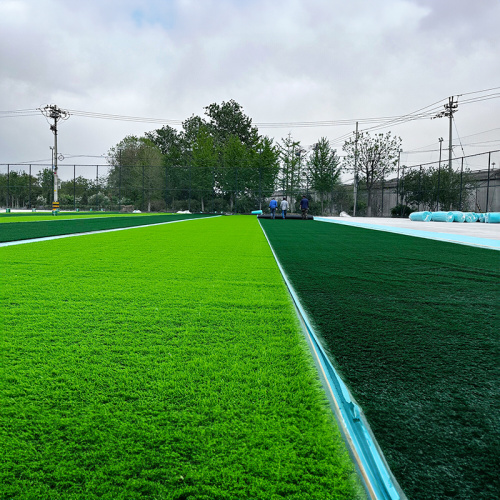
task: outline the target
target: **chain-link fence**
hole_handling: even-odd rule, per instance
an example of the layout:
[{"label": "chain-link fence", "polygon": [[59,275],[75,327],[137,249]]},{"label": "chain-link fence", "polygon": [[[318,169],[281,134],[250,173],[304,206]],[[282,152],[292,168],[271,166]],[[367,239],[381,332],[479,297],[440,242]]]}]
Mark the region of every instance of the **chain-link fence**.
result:
[{"label": "chain-link fence", "polygon": [[[469,210],[479,212],[500,211],[500,150],[454,159],[452,166],[438,162],[409,166],[401,166],[392,177],[369,186],[362,182],[358,183],[356,197],[354,184],[338,184],[329,192],[320,193],[311,189],[306,171],[292,189],[283,187],[276,172],[260,168],[231,168],[201,169],[188,166],[162,166],[58,165],[58,199],[62,210],[100,210],[111,211],[130,210],[175,212],[185,210],[193,212],[246,213],[258,209],[267,210],[270,197],[287,198],[291,205],[291,212],[297,212],[301,195],[305,194],[310,199],[310,213],[314,215],[337,215],[342,211],[359,216],[404,216],[408,208],[412,210]],[[0,168],[0,207],[15,209],[50,209],[54,198],[54,178],[51,165],[22,165],[2,164]]]}]

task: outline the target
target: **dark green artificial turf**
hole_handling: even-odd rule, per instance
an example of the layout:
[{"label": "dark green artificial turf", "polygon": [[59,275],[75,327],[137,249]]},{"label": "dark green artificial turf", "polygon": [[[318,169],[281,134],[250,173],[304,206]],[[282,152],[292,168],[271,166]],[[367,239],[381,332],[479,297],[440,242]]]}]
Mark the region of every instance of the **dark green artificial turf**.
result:
[{"label": "dark green artificial turf", "polygon": [[339,431],[330,412],[286,288],[257,220],[249,217],[221,217],[0,248],[0,297],[2,301],[0,385],[0,499],[28,500],[159,499],[166,500],[284,499],[345,500],[365,497]]},{"label": "dark green artificial turf", "polygon": [[293,221],[285,224],[263,219],[262,224],[287,274],[317,326],[352,393],[363,409],[392,470],[403,489],[410,499],[497,499],[500,493],[499,466],[499,402],[498,379],[499,343],[500,253],[496,251],[328,223]]},{"label": "dark green artificial turf", "polygon": [[88,216],[85,218],[67,219],[59,220],[55,217],[51,220],[45,220],[30,222],[12,222],[4,224],[0,224],[0,242],[14,241],[52,236],[96,231],[153,224],[157,223],[205,217],[209,217],[212,215],[202,214],[146,215],[138,214],[127,216],[120,215],[112,216]]}]

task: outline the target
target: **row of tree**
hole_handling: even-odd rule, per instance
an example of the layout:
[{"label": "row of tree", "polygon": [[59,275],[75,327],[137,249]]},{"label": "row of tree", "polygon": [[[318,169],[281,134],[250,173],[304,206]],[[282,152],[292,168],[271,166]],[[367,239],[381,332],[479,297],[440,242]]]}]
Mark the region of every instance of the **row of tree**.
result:
[{"label": "row of tree", "polygon": [[[277,143],[267,136],[261,135],[238,103],[233,100],[206,106],[204,117],[193,116],[184,121],[180,131],[168,126],[145,133],[143,137],[128,136],[109,150],[108,157],[110,168],[107,176],[93,181],[81,177],[61,183],[59,194],[61,205],[93,206],[106,208],[130,205],[147,211],[188,209],[194,211],[219,211],[244,212],[265,207],[264,201],[274,194],[285,197],[291,202],[292,210],[302,194],[307,193],[317,213],[351,208],[353,198],[340,183],[340,172],[353,173],[354,181],[365,193],[366,215],[372,215],[373,193],[398,167],[401,139],[388,133],[373,136],[362,132],[347,140],[343,146],[344,156],[342,161],[327,138],[322,138],[307,151],[290,134]],[[28,179],[26,173],[11,172],[8,179],[0,174],[0,199],[10,195],[9,206],[25,206],[28,198],[32,203],[49,205],[53,189],[52,171],[46,168],[35,177]],[[437,172],[431,171],[413,171],[407,174],[399,192],[401,201],[407,204],[432,206],[436,204],[435,184]],[[437,198],[441,206],[451,205],[458,196],[453,172],[440,168],[439,173],[442,179]]]},{"label": "row of tree", "polygon": [[109,151],[109,160],[112,167],[108,180],[110,188],[126,193],[132,204],[141,204],[148,210],[164,201],[166,206],[174,208],[186,200],[203,211],[216,200],[230,211],[245,211],[249,209],[262,208],[263,200],[277,192],[291,201],[292,207],[304,192],[313,193],[319,211],[324,212],[327,204],[333,209],[335,192],[340,190],[340,175],[342,171],[356,173],[356,178],[363,182],[368,194],[368,213],[371,209],[371,195],[374,185],[395,169],[401,140],[388,134],[371,137],[367,134],[358,134],[357,138],[346,141],[344,148],[346,155],[343,163],[327,138],[321,138],[308,152],[290,135],[275,144],[271,138],[261,135],[238,103],[232,100],[219,105],[215,103],[205,107],[205,117],[194,116],[184,121],[181,132],[169,126],[146,133],[144,137],[128,136]]}]

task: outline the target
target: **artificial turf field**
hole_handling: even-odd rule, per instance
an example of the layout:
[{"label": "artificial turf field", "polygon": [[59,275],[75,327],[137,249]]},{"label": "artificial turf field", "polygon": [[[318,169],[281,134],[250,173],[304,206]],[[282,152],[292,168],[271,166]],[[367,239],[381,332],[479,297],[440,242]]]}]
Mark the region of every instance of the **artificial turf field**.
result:
[{"label": "artificial turf field", "polygon": [[327,405],[291,303],[271,252],[255,217],[219,217],[109,233],[86,235],[0,248],[2,315],[0,406],[0,498],[5,499],[278,499],[345,499],[365,497],[357,476]]},{"label": "artificial turf field", "polygon": [[38,217],[20,216],[16,214],[9,214],[5,217],[0,218],[0,242],[6,242],[62,235],[122,228],[191,219],[209,217],[213,215],[207,214],[115,214],[98,213],[85,215],[87,216],[61,215],[57,216],[43,215]]},{"label": "artificial turf field", "polygon": [[316,326],[340,373],[363,410],[397,480],[410,499],[458,498],[463,499],[496,499],[500,496],[499,405],[498,376],[500,318],[499,313],[500,281],[500,252],[341,225],[317,222],[262,220],[262,225],[284,269]]}]

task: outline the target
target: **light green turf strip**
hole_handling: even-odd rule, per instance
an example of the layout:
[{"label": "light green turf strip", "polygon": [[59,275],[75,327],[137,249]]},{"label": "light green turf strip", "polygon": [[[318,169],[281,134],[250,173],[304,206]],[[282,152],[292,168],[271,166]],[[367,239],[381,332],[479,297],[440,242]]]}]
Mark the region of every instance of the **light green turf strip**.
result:
[{"label": "light green turf strip", "polygon": [[26,216],[13,214],[9,216],[0,217],[0,224],[4,223],[23,222],[49,221],[68,220],[80,220],[92,218],[120,217],[145,217],[159,215],[171,215],[167,213],[150,213],[134,214],[128,213],[118,214],[98,213],[100,212],[93,213],[89,212],[81,215],[59,213],[56,217],[51,214],[27,215]]},{"label": "light green turf strip", "polygon": [[226,217],[73,238],[0,249],[2,272],[3,325],[0,409],[0,498],[46,499],[143,498],[174,499],[291,498],[358,498],[364,495],[340,435],[332,419],[282,278],[255,217]]}]

